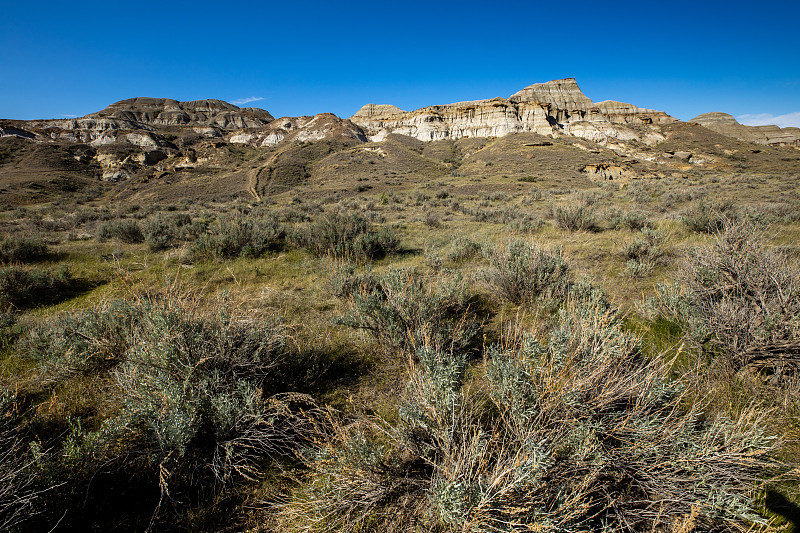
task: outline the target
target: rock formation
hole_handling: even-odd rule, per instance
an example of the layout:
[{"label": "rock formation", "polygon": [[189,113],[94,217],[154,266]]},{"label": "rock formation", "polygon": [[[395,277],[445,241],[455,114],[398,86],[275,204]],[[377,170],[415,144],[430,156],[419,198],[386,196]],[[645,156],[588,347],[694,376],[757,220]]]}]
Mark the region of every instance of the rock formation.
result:
[{"label": "rock formation", "polygon": [[740,124],[734,117],[729,114],[720,112],[712,112],[702,114],[690,120],[690,122],[699,124],[718,133],[740,140],[764,145],[800,147],[800,128],[789,127],[783,128],[774,125],[762,126],[748,126]]},{"label": "rock formation", "polygon": [[349,120],[344,120],[329,113],[324,113],[313,116],[293,117],[283,117],[275,120],[265,127],[251,131],[239,131],[226,136],[227,140],[231,143],[265,147],[274,146],[286,140],[301,142],[311,142],[321,140],[326,138],[353,139],[363,142],[367,140],[362,130]]},{"label": "rock formation", "polygon": [[205,136],[221,136],[216,130],[232,130],[262,128],[274,120],[271,114],[260,108],[241,108],[220,100],[205,100],[182,102],[170,99],[139,97],[117,102],[98,112],[74,119],[39,120],[22,122],[25,129],[41,137],[72,142],[82,142],[100,145],[115,142],[117,136],[111,132],[136,130],[152,131],[167,127],[192,127],[201,128],[206,131]]},{"label": "rock formation", "polygon": [[107,117],[154,126],[211,126],[228,130],[248,128],[259,128],[273,121],[272,115],[265,110],[256,108],[240,108],[224,101],[211,99],[205,100],[181,102],[171,99],[139,97],[117,102],[96,113],[90,114],[85,118],[103,118]]},{"label": "rock formation", "polygon": [[393,106],[368,104],[351,117],[351,121],[363,128],[370,140],[381,140],[391,133],[401,134],[427,141],[468,137],[496,137],[512,133],[531,132],[546,135],[568,134],[603,143],[609,139],[638,140],[648,143],[664,140],[655,130],[650,131],[632,130],[629,125],[646,126],[676,122],[674,118],[662,112],[639,108],[629,104],[608,101],[595,104],[583,94],[573,77],[529,86],[506,99],[498,98],[426,107],[407,113]]}]

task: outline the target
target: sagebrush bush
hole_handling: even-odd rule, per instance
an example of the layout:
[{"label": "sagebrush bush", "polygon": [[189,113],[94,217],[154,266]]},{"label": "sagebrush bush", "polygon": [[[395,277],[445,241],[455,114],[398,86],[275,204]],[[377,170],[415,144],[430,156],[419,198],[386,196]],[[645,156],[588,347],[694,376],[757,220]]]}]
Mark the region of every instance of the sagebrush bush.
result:
[{"label": "sagebrush bush", "polygon": [[469,236],[459,235],[453,239],[444,258],[449,262],[458,263],[472,259],[480,254],[482,246],[477,242],[473,241]]},{"label": "sagebrush bush", "polygon": [[327,282],[326,287],[332,295],[341,298],[346,298],[351,296],[361,288],[369,286],[373,284],[375,279],[372,273],[370,264],[367,264],[364,272],[359,272],[359,265],[347,260],[343,260],[333,259],[331,263],[331,271]]},{"label": "sagebrush bush", "polygon": [[597,222],[594,208],[586,205],[574,204],[576,205],[565,205],[555,207],[553,213],[556,223],[559,228],[571,231],[593,231],[597,229]]},{"label": "sagebrush bush", "polygon": [[181,242],[185,241],[202,233],[205,229],[202,224],[192,224],[191,218],[188,214],[180,213],[166,215],[158,212],[156,215],[146,219],[142,225],[142,231],[144,236],[144,240],[153,251],[158,251],[165,250],[178,245]]},{"label": "sagebrush bush", "polygon": [[367,331],[387,348],[398,348],[414,354],[419,347],[430,345],[442,351],[450,352],[464,349],[470,345],[478,331],[479,325],[475,316],[470,310],[470,299],[465,282],[459,274],[443,275],[427,278],[408,270],[391,268],[387,273],[363,281],[352,294],[351,311],[337,319],[338,323]]},{"label": "sagebrush bush", "polygon": [[665,254],[663,247],[665,239],[662,233],[656,230],[645,227],[641,229],[637,237],[632,241],[628,242],[624,245],[622,254],[626,262],[626,266],[628,273],[634,277],[639,277],[649,274],[653,269],[661,260]]},{"label": "sagebrush bush", "polygon": [[21,308],[51,302],[64,291],[71,288],[74,281],[68,267],[50,268],[32,268],[20,266],[0,266],[0,308],[5,308],[9,306]]},{"label": "sagebrush bush", "polygon": [[286,337],[280,322],[268,318],[255,322],[234,318],[223,307],[216,316],[197,316],[182,305],[167,301],[144,313],[135,334],[136,342],[131,345],[115,372],[116,381],[124,394],[121,414],[108,424],[110,432],[138,432],[155,461],[169,465],[170,476],[181,483],[200,482],[204,473],[221,482],[229,482],[234,476],[254,475],[262,459],[290,451],[295,443],[290,436],[303,430],[299,424],[295,429],[285,424],[290,411],[288,402],[271,397],[270,389],[263,389],[286,355]]},{"label": "sagebrush bush", "polygon": [[2,353],[14,343],[22,331],[20,327],[17,323],[17,315],[11,310],[0,310],[0,353]]},{"label": "sagebrush bush", "polygon": [[569,287],[569,268],[563,257],[561,248],[548,249],[539,244],[521,240],[512,240],[500,247],[487,249],[486,254],[490,267],[483,271],[483,279],[492,292],[514,303],[530,305],[545,301],[560,301],[567,295]]},{"label": "sagebrush bush", "polygon": [[145,237],[139,224],[135,220],[129,219],[113,219],[104,222],[99,225],[97,229],[97,236],[98,240],[102,241],[110,239],[116,239],[124,243],[133,244],[144,242]]},{"label": "sagebrush bush", "polygon": [[651,226],[647,216],[645,213],[637,211],[630,211],[622,212],[618,210],[611,213],[609,217],[609,225],[616,230],[627,229],[637,231]]},{"label": "sagebrush bush", "polygon": [[130,347],[145,315],[157,311],[148,299],[125,300],[115,299],[83,311],[62,314],[41,322],[34,326],[20,342],[18,351],[39,365],[42,383],[59,382],[76,375],[87,375],[110,370],[122,361]]},{"label": "sagebrush bush", "polygon": [[726,222],[737,216],[733,207],[729,202],[721,201],[709,201],[701,199],[690,206],[684,213],[682,219],[683,224],[690,230],[701,233],[713,233],[721,230],[725,227]]},{"label": "sagebrush bush", "polygon": [[727,220],[710,245],[693,249],[679,272],[677,285],[660,285],[658,296],[650,302],[652,317],[665,317],[679,324],[696,343],[709,344],[713,351],[724,356],[734,370],[746,366],[767,367],[776,372],[796,373],[800,365],[800,271],[796,261],[783,251],[770,247],[764,233],[746,221]]},{"label": "sagebrush bush", "polygon": [[36,260],[46,256],[48,251],[45,243],[39,238],[31,238],[19,236],[2,236],[0,239],[0,263],[26,262]]},{"label": "sagebrush bush", "polygon": [[541,230],[544,224],[544,220],[528,215],[515,218],[508,223],[508,226],[511,230],[522,233],[535,233]]},{"label": "sagebrush bush", "polygon": [[437,228],[441,226],[441,218],[438,214],[431,210],[428,210],[425,215],[423,222],[429,227],[433,228]]},{"label": "sagebrush bush", "polygon": [[398,246],[398,240],[394,232],[386,226],[375,227],[358,213],[349,213],[334,212],[320,215],[309,224],[297,230],[293,236],[294,241],[300,246],[308,248],[315,254],[319,256],[329,255],[338,258],[347,258],[363,260],[370,259],[377,259],[394,252]]},{"label": "sagebrush bush", "polygon": [[408,361],[410,377],[399,419],[393,423],[365,420],[337,424],[320,449],[303,457],[310,473],[306,485],[284,509],[283,518],[296,526],[314,525],[334,531],[403,530],[515,532],[532,531],[655,531],[676,528],[704,530],[737,530],[766,522],[756,512],[755,491],[762,476],[775,465],[767,457],[773,442],[762,433],[759,419],[749,412],[736,421],[703,415],[700,408],[684,408],[680,387],[669,381],[664,363],[642,357],[637,339],[624,331],[619,316],[604,304],[588,301],[565,306],[546,343],[527,334],[505,347],[488,347],[482,375],[470,381],[465,357],[424,348]]},{"label": "sagebrush bush", "polygon": [[282,247],[286,234],[285,227],[275,218],[271,216],[265,216],[257,218],[247,218],[241,215],[219,217],[216,226],[209,228],[209,232],[202,235],[194,242],[193,253],[195,257],[204,258],[213,258],[219,260],[240,257],[258,257],[270,251],[278,250]]},{"label": "sagebrush bush", "polygon": [[[309,445],[318,428],[317,417],[320,412],[312,400],[304,394],[287,392],[289,385],[302,386],[302,378],[316,380],[315,370],[304,366],[316,362],[289,351],[287,332],[279,319],[268,316],[253,317],[236,314],[222,301],[209,312],[201,312],[195,301],[173,295],[143,295],[131,300],[117,300],[84,312],[66,315],[33,332],[19,346],[19,352],[36,361],[42,385],[54,382],[65,384],[77,376],[88,376],[108,385],[107,395],[121,402],[96,430],[82,427],[80,419],[69,421],[71,430],[41,462],[40,483],[50,482],[56,498],[49,497],[48,515],[55,515],[62,499],[67,506],[83,490],[87,499],[92,486],[80,488],[97,475],[114,478],[103,466],[111,463],[119,484],[127,477],[149,478],[151,492],[160,488],[162,503],[171,501],[174,512],[187,512],[192,506],[211,501],[244,482],[255,480],[276,460],[291,459],[301,446]],[[104,501],[95,495],[92,501]]]}]

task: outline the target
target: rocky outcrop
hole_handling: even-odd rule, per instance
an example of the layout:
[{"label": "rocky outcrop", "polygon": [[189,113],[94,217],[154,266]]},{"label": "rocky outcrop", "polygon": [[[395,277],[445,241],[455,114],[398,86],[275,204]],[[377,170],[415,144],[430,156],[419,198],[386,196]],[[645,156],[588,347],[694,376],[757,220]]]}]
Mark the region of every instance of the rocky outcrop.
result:
[{"label": "rocky outcrop", "polygon": [[285,117],[275,120],[268,125],[256,131],[240,131],[228,135],[227,140],[231,143],[265,147],[274,146],[284,141],[311,142],[326,139],[353,139],[365,143],[367,139],[362,129],[349,120],[344,120],[329,113],[324,113],[313,116],[293,117]]},{"label": "rocky outcrop", "polygon": [[253,108],[241,108],[223,101],[214,99],[180,102],[171,99],[139,97],[117,102],[98,112],[86,116],[88,118],[109,118],[153,126],[213,126],[228,130],[248,128],[259,128],[273,121],[273,116],[263,109]]},{"label": "rocky outcrop", "polygon": [[91,143],[108,132],[119,130],[137,130],[142,129],[151,130],[152,128],[146,125],[122,119],[100,118],[78,118],[74,119],[31,121],[25,122],[25,128],[44,139],[83,143]]},{"label": "rocky outcrop", "polygon": [[574,79],[569,78],[529,86],[506,99],[498,98],[426,107],[407,113],[393,106],[368,104],[351,117],[351,121],[364,129],[370,140],[380,141],[391,133],[407,135],[425,141],[471,137],[495,137],[515,133],[531,132],[546,135],[571,135],[602,143],[610,139],[637,140],[647,143],[658,142],[664,138],[659,133],[630,129],[629,125],[643,126],[676,122],[674,118],[664,113],[617,102],[602,102],[596,105],[582,93]]},{"label": "rocky outcrop", "polygon": [[377,118],[383,118],[407,113],[394,105],[380,104],[366,104],[353,116],[364,119]]},{"label": "rocky outcrop", "polygon": [[511,96],[509,100],[514,103],[544,103],[549,104],[558,109],[569,110],[575,110],[592,108],[593,104],[591,100],[583,94],[574,78],[567,78],[543,83],[537,83],[529,86]]},{"label": "rocky outcrop", "polygon": [[611,163],[587,164],[582,168],[582,172],[594,182],[605,182],[610,181],[618,183],[621,186],[628,183],[633,179],[637,179],[639,175],[634,169],[628,166]]},{"label": "rocky outcrop", "polygon": [[366,119],[362,116],[354,115],[350,120],[363,128],[371,140],[380,141],[390,134],[401,134],[425,141],[431,141],[469,137],[492,137],[527,131],[550,133],[552,130],[547,123],[544,115],[532,116],[524,123],[521,119],[519,109],[505,99],[497,98],[490,100],[482,100],[426,107],[412,112],[381,117],[376,115]]},{"label": "rocky outcrop", "polygon": [[263,128],[274,120],[271,114],[260,108],[241,108],[220,100],[205,100],[181,102],[172,99],[139,97],[121,101],[111,105],[101,111],[80,118],[25,121],[20,122],[22,128],[39,140],[53,140],[101,145],[115,142],[118,137],[115,132],[124,131],[137,131],[146,138],[145,132],[157,132],[160,128],[173,127],[192,127],[200,130],[205,137],[221,136],[223,131]]},{"label": "rocky outcrop", "polygon": [[703,113],[688,122],[696,123],[720,134],[740,140],[764,145],[800,147],[800,128],[780,128],[774,125],[764,126],[748,126],[740,124],[732,115],[720,112]]},{"label": "rocky outcrop", "polygon": [[667,124],[677,122],[674,118],[662,111],[640,108],[631,104],[613,101],[603,101],[596,104],[602,114],[608,118],[612,123],[621,124]]},{"label": "rocky outcrop", "polygon": [[33,139],[37,136],[35,134],[29,131],[10,125],[0,125],[0,137],[14,137],[26,139]]}]

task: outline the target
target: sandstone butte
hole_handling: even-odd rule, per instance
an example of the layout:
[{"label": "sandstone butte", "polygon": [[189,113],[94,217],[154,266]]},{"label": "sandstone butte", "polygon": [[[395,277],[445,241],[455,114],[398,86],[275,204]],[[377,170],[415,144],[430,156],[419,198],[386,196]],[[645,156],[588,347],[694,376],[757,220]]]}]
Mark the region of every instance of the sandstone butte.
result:
[{"label": "sandstone butte", "polygon": [[391,133],[407,135],[425,141],[471,137],[497,137],[513,133],[531,132],[546,135],[570,135],[597,142],[604,142],[609,139],[628,140],[639,140],[646,143],[657,142],[664,139],[655,129],[630,127],[673,123],[678,120],[663,112],[640,108],[630,104],[610,101],[594,103],[582,93],[574,78],[569,78],[531,85],[507,98],[497,98],[426,107],[406,113],[395,106],[368,104],[351,117],[351,121],[361,127],[370,140],[379,141]]}]

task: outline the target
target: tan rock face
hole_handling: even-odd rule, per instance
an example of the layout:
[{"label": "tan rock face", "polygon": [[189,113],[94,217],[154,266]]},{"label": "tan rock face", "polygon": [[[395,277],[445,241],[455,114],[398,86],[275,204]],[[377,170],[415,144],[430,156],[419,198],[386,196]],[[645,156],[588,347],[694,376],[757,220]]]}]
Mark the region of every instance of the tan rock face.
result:
[{"label": "tan rock face", "polygon": [[631,180],[639,177],[636,171],[629,167],[618,165],[611,163],[602,163],[598,164],[585,165],[582,170],[593,182],[600,182],[611,181],[616,182],[621,186],[630,182]]},{"label": "tan rock face", "polygon": [[353,116],[366,119],[373,118],[385,118],[390,116],[403,114],[406,112],[395,106],[382,104],[366,104]]},{"label": "tan rock face", "polygon": [[663,113],[617,102],[605,102],[595,104],[581,92],[575,80],[571,78],[532,85],[506,99],[498,98],[427,107],[406,113],[393,106],[377,106],[369,103],[351,117],[352,122],[362,127],[370,140],[378,141],[393,133],[406,135],[425,141],[471,137],[496,137],[514,133],[530,132],[545,135],[567,134],[602,143],[610,138],[621,140],[640,140],[647,143],[658,141],[659,136],[628,129],[627,125],[648,125],[674,122],[677,120]]},{"label": "tan rock face", "polygon": [[[220,137],[224,131],[264,128],[274,120],[271,114],[260,108],[241,108],[220,100],[205,100],[181,102],[172,99],[139,97],[121,101],[111,105],[103,110],[80,118],[66,119],[23,121],[26,133],[41,141],[51,140],[72,142],[89,143],[96,147],[116,142],[124,139],[143,148],[156,148],[160,143],[153,134],[163,127],[191,127],[206,137]],[[120,131],[135,132],[127,135],[118,135]]]},{"label": "tan rock face", "polygon": [[255,108],[240,108],[232,104],[219,100],[205,100],[181,102],[171,99],[139,97],[117,102],[98,112],[86,116],[88,118],[108,118],[155,126],[214,126],[224,129],[258,128],[270,123],[274,119],[266,110]]},{"label": "tan rock face", "polygon": [[609,118],[611,122],[619,124],[666,124],[675,122],[676,120],[664,112],[641,108],[633,105],[614,101],[603,101],[596,104],[602,114]]},{"label": "tan rock face", "polygon": [[740,124],[734,117],[726,113],[715,112],[701,114],[688,122],[696,123],[723,135],[744,141],[773,146],[789,146],[800,147],[800,128],[780,128],[776,126],[748,126]]},{"label": "tan rock face", "polygon": [[361,141],[366,141],[363,131],[349,120],[344,120],[329,113],[324,113],[313,116],[293,117],[284,117],[273,121],[268,125],[256,131],[238,131],[227,136],[228,143],[245,144],[253,146],[274,146],[286,140],[291,140],[299,142],[312,142],[327,138],[354,139]]},{"label": "tan rock face", "polygon": [[539,83],[531,85],[511,96],[509,100],[514,103],[518,103],[525,102],[529,103],[550,104],[559,109],[566,110],[582,110],[591,108],[593,104],[591,100],[583,94],[574,78],[565,78],[567,79],[556,80],[544,83]]}]

